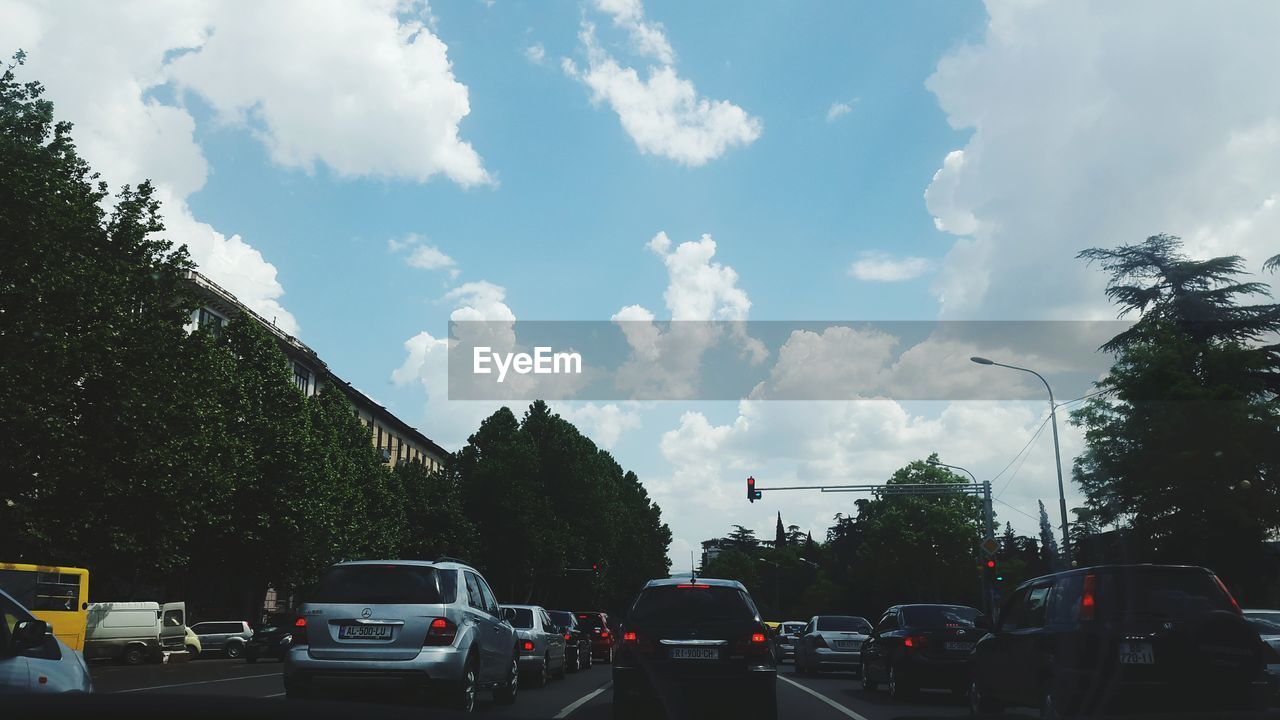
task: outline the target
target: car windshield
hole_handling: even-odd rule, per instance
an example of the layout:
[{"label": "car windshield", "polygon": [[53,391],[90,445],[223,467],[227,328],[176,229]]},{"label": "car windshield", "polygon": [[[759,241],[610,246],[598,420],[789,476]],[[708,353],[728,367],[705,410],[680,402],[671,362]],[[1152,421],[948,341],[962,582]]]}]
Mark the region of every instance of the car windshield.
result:
[{"label": "car windshield", "polygon": [[1200,617],[1212,611],[1233,611],[1234,607],[1230,598],[1222,589],[1212,575],[1202,570],[1191,568],[1134,568],[1098,573],[1096,581],[1095,592],[1098,614],[1148,616],[1161,619],[1184,620]]},{"label": "car windshield", "polygon": [[864,618],[853,616],[822,616],[817,619],[816,630],[821,631],[851,632],[868,633],[871,629],[870,623]]},{"label": "car windshield", "polygon": [[788,634],[793,634],[798,632],[804,628],[804,623],[786,623],[781,626],[781,632]]},{"label": "car windshield", "polygon": [[629,616],[630,622],[660,625],[694,625],[713,622],[735,622],[753,619],[755,612],[741,591],[731,587],[700,585],[651,587],[641,592]]},{"label": "car windshield", "polygon": [[308,601],[314,603],[433,604],[452,601],[442,589],[438,572],[435,568],[409,565],[344,565],[331,568],[324,574]]},{"label": "car windshield", "polygon": [[903,609],[904,626],[916,628],[972,627],[980,612],[970,607],[926,605],[928,606],[912,606]]},{"label": "car windshield", "polygon": [[533,612],[530,608],[518,607],[514,609],[515,616],[511,623],[514,628],[527,629],[533,628],[534,624],[534,619]]}]

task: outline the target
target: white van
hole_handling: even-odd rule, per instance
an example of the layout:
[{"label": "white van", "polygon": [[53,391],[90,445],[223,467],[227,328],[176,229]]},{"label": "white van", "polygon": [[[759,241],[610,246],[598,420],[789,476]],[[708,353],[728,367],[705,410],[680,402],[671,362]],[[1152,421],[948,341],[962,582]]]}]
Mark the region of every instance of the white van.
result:
[{"label": "white van", "polygon": [[84,651],[85,659],[102,658],[120,659],[133,666],[148,660],[159,661],[165,650],[184,651],[186,634],[185,621],[185,603],[179,602],[161,604],[154,602],[106,602],[89,604]]}]

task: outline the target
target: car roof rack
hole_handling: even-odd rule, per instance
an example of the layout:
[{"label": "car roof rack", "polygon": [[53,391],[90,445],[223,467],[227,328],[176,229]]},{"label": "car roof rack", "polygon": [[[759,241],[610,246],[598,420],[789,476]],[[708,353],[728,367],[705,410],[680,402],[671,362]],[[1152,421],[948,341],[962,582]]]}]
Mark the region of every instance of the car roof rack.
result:
[{"label": "car roof rack", "polygon": [[441,556],[436,559],[436,562],[450,562],[462,564],[469,564],[464,560],[457,558],[449,556]]}]

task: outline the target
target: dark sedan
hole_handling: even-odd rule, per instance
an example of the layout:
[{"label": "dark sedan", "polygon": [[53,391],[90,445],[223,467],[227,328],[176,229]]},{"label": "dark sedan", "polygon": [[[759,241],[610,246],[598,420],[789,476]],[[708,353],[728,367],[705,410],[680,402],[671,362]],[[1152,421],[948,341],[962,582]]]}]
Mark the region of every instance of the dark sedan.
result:
[{"label": "dark sedan", "polygon": [[295,615],[291,614],[273,614],[258,627],[254,629],[254,633],[246,643],[244,649],[244,658],[247,663],[254,663],[261,658],[267,658],[283,661],[285,655],[290,646]]},{"label": "dark sedan", "polygon": [[987,632],[979,628],[981,612],[975,608],[959,605],[916,604],[896,606],[888,609],[861,648],[862,687],[872,691],[884,682],[895,699],[911,697],[919,688],[944,688],[963,696],[968,690],[972,653],[976,643]]}]

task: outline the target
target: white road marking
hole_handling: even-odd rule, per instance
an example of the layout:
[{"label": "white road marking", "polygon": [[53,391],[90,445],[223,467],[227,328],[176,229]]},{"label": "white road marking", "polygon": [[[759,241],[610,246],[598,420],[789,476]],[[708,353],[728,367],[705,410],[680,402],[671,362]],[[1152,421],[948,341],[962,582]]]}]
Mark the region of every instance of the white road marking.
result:
[{"label": "white road marking", "polygon": [[784,681],[817,698],[836,710],[848,717],[854,720],[868,720],[866,717],[829,698],[822,694],[808,687],[779,674],[778,679]]},{"label": "white road marking", "polygon": [[228,682],[269,677],[278,677],[282,675],[281,673],[272,673],[270,674],[263,674],[221,679],[189,682],[136,688],[114,691],[117,694],[137,692],[171,688],[204,684]]},{"label": "white road marking", "polygon": [[561,720],[567,717],[573,712],[583,705],[590,701],[610,687],[611,683],[609,683],[580,698],[564,708],[557,714],[553,716],[553,720]]},{"label": "white road marking", "polygon": [[277,693],[268,695],[262,697],[266,698],[272,698],[281,697],[287,694],[283,692],[279,693]]}]

